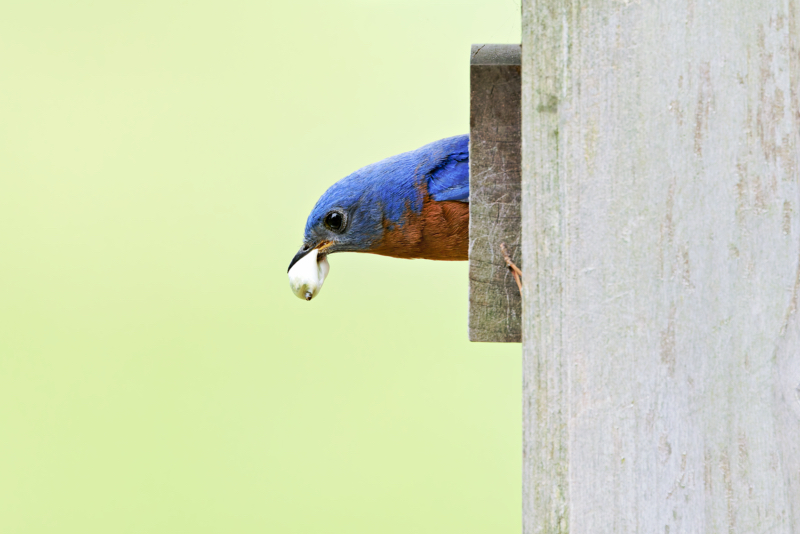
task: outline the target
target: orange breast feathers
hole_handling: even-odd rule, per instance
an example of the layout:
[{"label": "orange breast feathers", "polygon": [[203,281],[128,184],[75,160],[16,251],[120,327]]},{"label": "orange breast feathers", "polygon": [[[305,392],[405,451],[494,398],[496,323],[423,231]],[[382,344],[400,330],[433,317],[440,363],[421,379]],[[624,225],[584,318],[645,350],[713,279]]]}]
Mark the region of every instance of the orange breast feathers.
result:
[{"label": "orange breast feathers", "polygon": [[426,193],[421,212],[417,213],[407,210],[400,225],[385,221],[383,237],[374,248],[367,252],[393,257],[410,259],[415,258],[437,260],[468,260],[469,224],[469,203],[457,201],[434,201]]}]

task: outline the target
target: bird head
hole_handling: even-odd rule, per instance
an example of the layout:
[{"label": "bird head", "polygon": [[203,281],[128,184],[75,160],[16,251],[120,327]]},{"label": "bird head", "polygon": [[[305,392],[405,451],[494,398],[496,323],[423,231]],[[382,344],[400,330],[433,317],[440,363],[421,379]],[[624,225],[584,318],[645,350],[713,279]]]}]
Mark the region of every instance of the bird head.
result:
[{"label": "bird head", "polygon": [[289,276],[293,290],[298,297],[310,300],[317,294],[328,271],[327,255],[337,252],[370,252],[401,257],[426,257],[406,253],[402,250],[387,250],[385,246],[387,236],[413,230],[413,219],[418,218],[426,198],[436,201],[468,201],[468,135],[440,140],[413,151],[394,156],[360,169],[331,186],[318,200],[307,220],[302,245],[289,265]]},{"label": "bird head", "polygon": [[320,197],[309,216],[305,228],[302,246],[290,263],[289,270],[300,260],[315,249],[321,257],[336,252],[370,252],[382,238],[386,227],[399,224],[408,209],[419,210],[422,204],[422,193],[411,178],[415,175],[414,163],[405,153],[361,169],[334,184]]}]

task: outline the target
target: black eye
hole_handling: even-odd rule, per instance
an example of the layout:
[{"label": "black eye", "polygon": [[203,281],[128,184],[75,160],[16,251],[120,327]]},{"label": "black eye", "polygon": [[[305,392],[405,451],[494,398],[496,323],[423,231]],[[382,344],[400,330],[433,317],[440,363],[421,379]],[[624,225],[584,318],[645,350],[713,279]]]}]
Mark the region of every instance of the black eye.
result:
[{"label": "black eye", "polygon": [[337,232],[341,231],[343,228],[344,218],[342,213],[334,211],[327,214],[323,222],[326,227],[331,230]]}]

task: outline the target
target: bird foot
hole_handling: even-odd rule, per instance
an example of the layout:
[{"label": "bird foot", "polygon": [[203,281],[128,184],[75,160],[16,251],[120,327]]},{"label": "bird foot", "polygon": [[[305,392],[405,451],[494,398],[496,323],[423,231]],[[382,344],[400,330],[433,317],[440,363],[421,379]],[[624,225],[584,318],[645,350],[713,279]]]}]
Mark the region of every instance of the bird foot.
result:
[{"label": "bird foot", "polygon": [[521,283],[522,272],[511,259],[506,247],[505,243],[501,243],[500,248],[506,263],[513,276],[516,283],[521,294],[522,292],[522,281]]}]

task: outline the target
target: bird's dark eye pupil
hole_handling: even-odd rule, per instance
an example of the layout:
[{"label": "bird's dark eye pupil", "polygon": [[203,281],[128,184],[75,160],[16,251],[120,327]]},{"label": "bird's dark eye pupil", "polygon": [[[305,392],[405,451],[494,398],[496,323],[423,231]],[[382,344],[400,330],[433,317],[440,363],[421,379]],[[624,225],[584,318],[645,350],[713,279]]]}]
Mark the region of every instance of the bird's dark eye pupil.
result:
[{"label": "bird's dark eye pupil", "polygon": [[325,218],[324,222],[325,226],[332,230],[336,231],[340,230],[342,226],[343,220],[341,213],[335,212],[330,212]]}]

